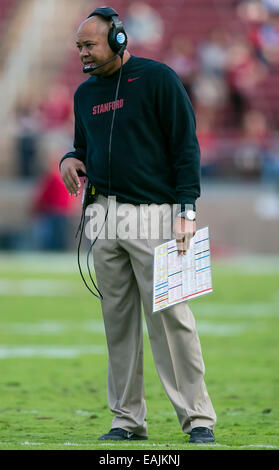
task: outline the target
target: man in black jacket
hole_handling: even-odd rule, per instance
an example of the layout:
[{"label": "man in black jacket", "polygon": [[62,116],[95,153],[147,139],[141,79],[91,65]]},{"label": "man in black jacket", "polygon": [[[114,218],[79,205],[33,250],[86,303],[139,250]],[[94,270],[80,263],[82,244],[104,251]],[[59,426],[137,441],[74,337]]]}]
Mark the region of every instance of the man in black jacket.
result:
[{"label": "man in black jacket", "polygon": [[[216,416],[204,383],[204,366],[194,318],[187,302],[177,304],[159,313],[152,313],[153,266],[154,247],[165,241],[161,236],[165,226],[171,223],[169,208],[176,207],[176,214],[172,226],[179,255],[185,254],[196,231],[195,204],[200,194],[200,152],[196,134],[194,112],[184,87],[173,70],[161,63],[148,59],[131,56],[125,47],[127,39],[115,11],[110,8],[101,8],[94,11],[80,26],[77,33],[77,45],[82,63],[90,74],[90,78],[79,86],[74,96],[75,124],[74,151],[65,155],[60,163],[61,176],[70,194],[77,196],[80,191],[79,171],[87,174],[98,195],[96,204],[108,211],[103,223],[109,232],[110,216],[109,198],[113,196],[118,215],[130,206],[132,215],[129,220],[135,226],[140,219],[140,231],[146,235],[128,238],[119,232],[115,237],[99,237],[93,247],[94,264],[98,286],[103,295],[102,307],[109,354],[108,375],[108,401],[114,417],[110,432],[100,437],[101,440],[134,440],[147,439],[146,411],[143,378],[143,349],[141,307],[142,301],[155,364],[162,383],[176,411],[182,430],[190,435],[190,442],[214,442],[213,430],[216,422]],[[159,237],[150,236],[150,215],[140,209],[144,206],[156,211]],[[120,39],[119,49],[115,43],[116,37]]]}]

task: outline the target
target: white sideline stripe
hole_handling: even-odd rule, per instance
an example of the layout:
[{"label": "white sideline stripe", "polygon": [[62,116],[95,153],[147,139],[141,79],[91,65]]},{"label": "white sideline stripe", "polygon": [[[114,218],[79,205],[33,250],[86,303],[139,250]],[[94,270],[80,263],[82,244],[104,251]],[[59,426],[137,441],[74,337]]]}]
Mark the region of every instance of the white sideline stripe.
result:
[{"label": "white sideline stripe", "polygon": [[[37,323],[0,323],[0,331],[2,335],[37,335],[57,335],[65,333],[80,331],[90,332],[91,333],[104,336],[105,332],[104,325],[102,320],[92,320],[80,323],[76,322],[54,322],[45,320]],[[244,333],[251,326],[243,322],[242,323],[226,324],[199,320],[197,323],[197,327],[199,334],[203,335],[218,336],[231,336]],[[143,322],[143,330],[146,335],[147,333],[146,323]]]},{"label": "white sideline stripe", "polygon": [[[279,449],[279,447],[277,446],[268,445],[262,444],[253,444],[238,446],[232,446],[224,444],[216,443],[207,443],[203,444],[195,444],[195,446],[201,446],[206,447],[204,446],[216,447],[220,447],[233,448],[231,447],[237,448],[258,447]],[[171,447],[176,445],[177,444],[166,443],[164,444],[158,444],[154,443],[150,444],[144,443],[137,443],[137,445],[144,446],[144,447],[152,445],[153,446],[164,446],[167,444]],[[113,446],[118,445],[115,443],[110,443],[108,444]],[[96,444],[99,445],[108,445],[107,443],[99,443],[101,444]],[[125,443],[124,445],[130,445],[129,443]],[[85,444],[80,444],[83,445],[87,445]],[[123,443],[120,444],[123,445]]]},{"label": "white sideline stripe", "polygon": [[[0,254],[1,266],[1,270],[10,271],[24,272],[47,273],[45,272],[54,273],[78,273],[78,270],[76,260],[76,253],[42,253],[27,252],[25,253],[8,253],[3,252]],[[92,270],[93,272],[93,265]]]},{"label": "white sideline stripe", "polygon": [[70,326],[63,322],[41,321],[36,323],[27,323],[29,322],[23,323],[19,322],[13,323],[0,323],[0,331],[2,335],[55,335],[63,333],[68,330],[74,330],[74,326],[68,327]]},{"label": "white sideline stripe", "polygon": [[19,412],[22,414],[37,414],[41,412],[38,410],[23,410]]},{"label": "white sideline stripe", "polygon": [[0,279],[0,295],[5,296],[5,295],[22,296],[63,296],[76,295],[80,290],[80,284],[74,281],[42,279],[25,279],[21,280],[15,279],[14,280],[8,279]]},{"label": "white sideline stripe", "polygon": [[[82,415],[90,415],[95,414],[95,411],[81,410],[77,410],[76,409],[75,414]],[[23,414],[35,414],[42,413],[42,411],[38,410],[21,410],[20,413]],[[174,413],[175,415],[175,412]]]},{"label": "white sideline stripe", "polygon": [[[246,448],[258,448],[275,449],[279,449],[279,447],[277,446],[261,444],[250,444],[238,446],[232,445],[232,446],[224,444],[216,443],[207,443],[203,444],[195,444],[195,446],[200,447],[216,447],[235,448],[239,449]],[[96,447],[101,446],[118,446],[120,442],[116,443],[109,442],[99,443],[86,443],[88,444],[81,443],[77,443],[66,442],[62,443],[55,443],[55,445],[60,446],[87,446],[85,447],[92,446]],[[168,443],[161,444],[153,443],[141,443],[137,441],[133,441],[133,443],[126,442],[121,441],[121,446],[126,446],[135,445],[145,447],[162,447],[167,445],[170,447],[176,447],[176,444]],[[19,444],[25,446],[43,446],[47,444],[45,443],[38,443],[26,441]],[[6,443],[6,445],[13,444],[14,446],[14,443]],[[188,449],[179,449],[183,451]],[[53,444],[48,443],[48,446]]]},{"label": "white sideline stripe", "polygon": [[231,258],[227,259],[226,258],[222,259],[223,258],[213,260],[214,265],[218,270],[218,268],[231,269],[233,268],[242,272],[240,273],[247,273],[251,275],[279,273],[279,256],[275,254],[273,255],[245,255],[235,256]]},{"label": "white sideline stripe", "polygon": [[226,317],[234,318],[238,318],[244,319],[255,318],[278,317],[279,301],[279,295],[277,301],[276,296],[272,302],[257,302],[225,304],[219,303],[203,303],[195,304],[191,303],[191,307],[193,311],[193,313],[197,318],[203,316],[207,316],[211,318],[217,317],[228,318]]},{"label": "white sideline stripe", "polygon": [[[207,302],[190,302],[189,304],[197,318],[202,317],[219,317],[226,318],[230,317],[235,319],[238,317],[242,319],[257,318],[277,317],[277,313],[279,309],[279,290],[273,294],[272,301],[266,302],[232,303],[234,304]],[[20,296],[35,297],[42,296],[49,297],[78,296],[84,293],[83,287],[79,282],[63,280],[43,279],[28,279],[22,280],[0,279],[0,296]]]},{"label": "white sideline stripe", "polygon": [[197,330],[200,335],[219,336],[223,337],[228,336],[238,335],[244,333],[248,329],[248,325],[239,323],[240,324],[223,324],[211,322],[201,321],[197,321]]},{"label": "white sideline stripe", "polygon": [[[18,271],[38,272],[61,273],[78,273],[76,261],[76,251],[68,253],[58,253],[32,252],[12,253],[0,252],[1,271],[10,271],[15,269]],[[250,274],[269,273],[279,273],[279,255],[271,254],[273,255],[236,255],[230,258],[219,258],[213,259],[213,267],[229,269],[234,268],[244,272],[249,272]],[[92,262],[92,273],[94,271]],[[82,255],[86,256],[86,251]]]},{"label": "white sideline stripe", "polygon": [[80,410],[76,410],[75,413],[81,415],[91,415],[95,413],[94,411]]},{"label": "white sideline stripe", "polygon": [[59,358],[74,358],[89,354],[90,355],[101,355],[106,354],[106,347],[101,345],[73,346],[66,346],[48,345],[44,346],[30,345],[18,346],[4,345],[0,345],[0,359],[15,358],[21,358],[40,357],[56,359]]},{"label": "white sideline stripe", "polygon": [[[83,294],[82,286],[79,282],[63,280],[43,279],[21,279],[23,280],[0,279],[0,296],[7,296],[48,297],[78,296]],[[190,302],[189,304],[197,318],[204,316],[215,317],[228,317],[245,319],[246,318],[277,317],[277,313],[279,309],[279,291],[276,291],[273,295],[271,302],[259,302],[239,303],[227,304],[208,302],[209,303],[201,302]]]},{"label": "white sideline stripe", "polygon": [[100,334],[104,334],[105,332],[104,328],[103,321],[97,320],[91,320],[83,322],[65,321],[67,322],[57,322],[49,321],[46,319],[35,323],[25,322],[10,322],[12,323],[4,322],[0,322],[0,331],[2,335],[15,335],[13,334],[22,335],[57,335],[66,332],[85,331]]}]

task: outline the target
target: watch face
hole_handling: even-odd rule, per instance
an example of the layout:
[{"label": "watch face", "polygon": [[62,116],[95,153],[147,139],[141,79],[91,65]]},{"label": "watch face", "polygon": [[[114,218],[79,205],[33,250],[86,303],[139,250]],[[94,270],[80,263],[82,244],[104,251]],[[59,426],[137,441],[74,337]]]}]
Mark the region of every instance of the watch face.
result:
[{"label": "watch face", "polygon": [[191,221],[195,220],[195,216],[196,216],[195,212],[193,210],[189,210],[187,211],[186,212],[186,216],[188,220],[193,220]]}]

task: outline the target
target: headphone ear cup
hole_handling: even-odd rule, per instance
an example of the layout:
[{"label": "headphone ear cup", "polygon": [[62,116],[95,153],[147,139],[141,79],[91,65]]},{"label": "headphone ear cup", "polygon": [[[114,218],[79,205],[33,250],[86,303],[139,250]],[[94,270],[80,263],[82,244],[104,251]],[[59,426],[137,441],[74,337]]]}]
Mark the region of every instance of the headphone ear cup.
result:
[{"label": "headphone ear cup", "polygon": [[124,45],[126,48],[127,42],[127,36],[123,28],[118,28],[113,25],[110,29],[108,33],[108,42],[110,47],[113,51],[117,53]]},{"label": "headphone ear cup", "polygon": [[113,52],[118,52],[121,46],[119,47],[116,40],[116,28],[113,26],[112,26],[109,31],[108,34],[108,43]]}]

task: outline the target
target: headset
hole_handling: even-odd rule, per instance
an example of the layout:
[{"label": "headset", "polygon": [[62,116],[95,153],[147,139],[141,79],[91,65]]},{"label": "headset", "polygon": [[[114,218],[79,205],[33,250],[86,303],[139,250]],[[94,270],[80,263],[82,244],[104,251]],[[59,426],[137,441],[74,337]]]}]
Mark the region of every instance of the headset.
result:
[{"label": "headset", "polygon": [[122,23],[118,17],[118,13],[113,9],[109,7],[102,7],[94,10],[86,19],[96,16],[101,16],[108,21],[112,20],[112,25],[108,33],[108,43],[112,51],[116,53],[112,58],[102,64],[98,65],[87,65],[83,67],[83,72],[88,73],[106,65],[112,61],[118,56],[123,56],[124,51],[127,47],[128,39]]},{"label": "headset", "polygon": [[[113,23],[108,33],[108,43],[112,51],[116,53],[112,58],[102,64],[96,65],[88,65],[83,67],[83,73],[89,73],[106,65],[120,56],[121,60],[121,65],[114,100],[116,104],[119,92],[119,88],[122,74],[123,59],[123,55],[127,45],[128,39],[122,23],[118,17],[118,13],[113,9],[109,7],[102,7],[94,10],[88,17],[89,18],[96,15],[100,15],[107,20],[111,20]],[[98,234],[91,244],[87,254],[87,267],[90,279],[98,294],[94,293],[87,283],[83,275],[80,263],[80,249],[85,220],[85,214],[86,208],[89,204],[93,203],[96,198],[95,189],[87,177],[86,186],[83,200],[81,220],[77,232],[76,239],[80,231],[80,237],[78,245],[78,265],[81,276],[86,287],[92,294],[100,300],[104,299],[102,295],[95,283],[92,277],[90,267],[90,253],[107,219],[109,207],[109,200],[103,224]],[[111,161],[112,139],[115,118],[116,106],[114,106],[109,137],[108,154],[108,196],[110,195],[111,185]],[[79,174],[79,176],[87,176],[83,174]]]}]

